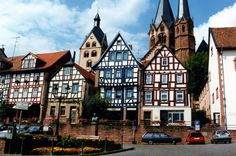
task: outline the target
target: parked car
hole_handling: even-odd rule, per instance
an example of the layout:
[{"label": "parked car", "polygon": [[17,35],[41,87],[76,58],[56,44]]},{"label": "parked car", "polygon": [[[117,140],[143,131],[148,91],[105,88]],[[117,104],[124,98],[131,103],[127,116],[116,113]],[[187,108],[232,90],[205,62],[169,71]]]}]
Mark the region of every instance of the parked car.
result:
[{"label": "parked car", "polygon": [[183,140],[179,137],[174,137],[162,132],[147,132],[143,134],[142,138],[142,142],[145,142],[149,144],[158,143],[170,143],[175,144],[182,141]]},{"label": "parked car", "polygon": [[29,126],[29,127],[26,132],[26,133],[35,134],[44,134],[53,135],[53,129],[50,127],[49,126],[47,130],[45,130],[44,131],[43,126],[36,125],[33,125]]},{"label": "parked car", "polygon": [[2,130],[4,131],[0,131],[0,139],[5,139],[7,134],[7,130]]},{"label": "parked car", "polygon": [[205,144],[205,139],[201,132],[190,132],[187,138],[186,139],[186,143],[189,144]]},{"label": "parked car", "polygon": [[213,143],[217,144],[218,142],[231,143],[231,139],[232,140],[230,132],[226,130],[217,130],[213,133],[211,143]]}]

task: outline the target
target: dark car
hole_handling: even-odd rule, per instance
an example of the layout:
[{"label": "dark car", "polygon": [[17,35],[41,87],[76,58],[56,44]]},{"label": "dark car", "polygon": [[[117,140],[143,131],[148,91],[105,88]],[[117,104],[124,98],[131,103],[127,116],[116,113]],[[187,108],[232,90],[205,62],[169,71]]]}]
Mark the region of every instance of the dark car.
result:
[{"label": "dark car", "polygon": [[44,128],[43,126],[36,125],[32,125],[28,127],[30,128],[27,129],[27,133],[34,134],[44,134],[53,135],[53,129],[50,127],[49,127],[45,129]]},{"label": "dark car", "polygon": [[213,133],[211,143],[213,143],[217,144],[219,142],[227,143],[231,143],[231,139],[232,140],[230,132],[226,130],[217,130]]},{"label": "dark car", "polygon": [[187,138],[186,139],[186,143],[189,144],[205,144],[205,138],[202,134],[201,132],[190,132]]},{"label": "dark car", "polygon": [[170,143],[175,144],[182,141],[183,140],[179,137],[174,137],[169,135],[162,132],[146,132],[142,137],[142,142],[145,142],[149,144],[158,143]]}]

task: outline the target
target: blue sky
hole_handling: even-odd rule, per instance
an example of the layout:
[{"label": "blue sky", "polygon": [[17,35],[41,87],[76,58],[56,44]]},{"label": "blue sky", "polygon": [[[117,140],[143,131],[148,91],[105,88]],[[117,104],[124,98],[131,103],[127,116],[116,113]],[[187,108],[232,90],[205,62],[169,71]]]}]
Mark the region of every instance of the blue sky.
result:
[{"label": "blue sky", "polygon": [[[86,35],[89,33],[93,26],[93,19],[98,9],[101,19],[101,27],[108,37],[108,41],[111,42],[118,32],[120,32],[128,44],[133,44],[133,51],[136,56],[140,58],[147,52],[147,44],[148,46],[147,34],[152,19],[155,15],[159,0],[39,0],[7,0],[9,1],[0,0],[0,35],[0,45],[4,43],[8,57],[13,56],[15,37],[21,37],[17,40],[16,49],[14,55],[24,55],[29,52],[40,53],[64,50],[67,49],[79,52],[79,49]],[[236,0],[189,0],[190,13],[194,20],[196,41],[197,46],[204,36],[207,41],[208,29],[210,27],[236,26]],[[170,0],[171,6],[175,17],[177,13],[178,0]]]}]

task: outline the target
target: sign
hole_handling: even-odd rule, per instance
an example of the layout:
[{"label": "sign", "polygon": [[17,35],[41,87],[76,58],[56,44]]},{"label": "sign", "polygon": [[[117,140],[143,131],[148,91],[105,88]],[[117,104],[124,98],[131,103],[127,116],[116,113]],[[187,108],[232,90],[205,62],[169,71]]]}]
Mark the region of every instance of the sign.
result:
[{"label": "sign", "polygon": [[17,102],[15,106],[12,107],[15,109],[24,110],[28,110],[29,104],[28,102],[24,102],[20,101],[21,102]]},{"label": "sign", "polygon": [[43,132],[45,132],[49,131],[49,127],[47,126],[43,126]]},{"label": "sign", "polygon": [[195,125],[195,129],[196,131],[200,131],[200,121],[199,120],[195,120],[194,125]]}]

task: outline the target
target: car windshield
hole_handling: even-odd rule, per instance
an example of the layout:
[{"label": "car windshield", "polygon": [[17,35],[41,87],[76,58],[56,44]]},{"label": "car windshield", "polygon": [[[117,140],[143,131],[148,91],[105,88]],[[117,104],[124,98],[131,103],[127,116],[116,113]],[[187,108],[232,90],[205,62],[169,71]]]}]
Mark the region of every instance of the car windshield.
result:
[{"label": "car windshield", "polygon": [[229,132],[227,131],[217,131],[216,134],[221,135],[229,135]]},{"label": "car windshield", "polygon": [[190,137],[201,137],[204,136],[200,133],[192,133],[191,132]]}]

